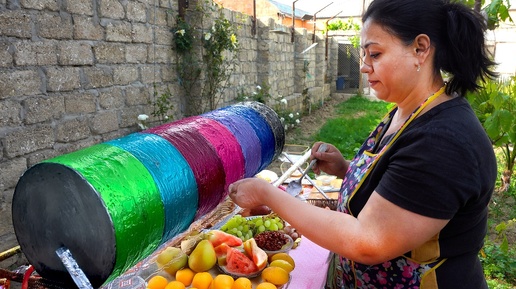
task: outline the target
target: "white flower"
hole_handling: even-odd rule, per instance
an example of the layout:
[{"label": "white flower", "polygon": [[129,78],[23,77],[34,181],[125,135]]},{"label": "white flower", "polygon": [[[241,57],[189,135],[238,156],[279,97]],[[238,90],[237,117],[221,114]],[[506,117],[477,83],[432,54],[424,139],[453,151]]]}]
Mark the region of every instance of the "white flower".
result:
[{"label": "white flower", "polygon": [[282,116],[280,119],[281,122],[284,122],[285,120]]},{"label": "white flower", "polygon": [[138,120],[143,121],[147,120],[149,117],[149,116],[145,114],[141,114],[138,116]]},{"label": "white flower", "polygon": [[212,32],[215,32],[216,30],[215,26],[212,26],[211,28]]},{"label": "white flower", "polygon": [[290,113],[289,116],[291,118],[295,117],[294,116],[293,113]]},{"label": "white flower", "polygon": [[292,129],[294,126],[294,124],[291,124]]},{"label": "white flower", "polygon": [[299,112],[297,112],[296,115],[299,116]]},{"label": "white flower", "polygon": [[208,32],[206,33],[205,34],[204,39],[207,41],[210,39],[212,34]]},{"label": "white flower", "polygon": [[284,129],[287,130],[288,130],[288,124],[286,124]]},{"label": "white flower", "polygon": [[164,119],[167,120],[169,119],[169,116],[165,116]]},{"label": "white flower", "polygon": [[296,119],[296,123],[299,124],[300,122],[300,120],[298,119]]},{"label": "white flower", "polygon": [[254,95],[257,95],[257,92],[253,92]]},{"label": "white flower", "polygon": [[286,105],[288,103],[286,99],[284,98],[280,100],[280,102]]},{"label": "white flower", "polygon": [[179,34],[182,36],[184,36],[185,32],[185,31],[186,30],[183,29],[179,30],[174,33]]},{"label": "white flower", "polygon": [[261,90],[262,89],[260,85],[258,85],[255,87],[259,90]]}]

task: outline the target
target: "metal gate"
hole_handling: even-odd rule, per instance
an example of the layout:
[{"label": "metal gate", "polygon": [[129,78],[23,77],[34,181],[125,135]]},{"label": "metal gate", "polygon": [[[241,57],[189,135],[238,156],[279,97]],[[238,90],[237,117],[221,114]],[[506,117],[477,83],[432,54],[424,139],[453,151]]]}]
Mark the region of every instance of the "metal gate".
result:
[{"label": "metal gate", "polygon": [[359,88],[360,62],[359,53],[359,49],[352,46],[352,44],[344,43],[339,43],[338,48],[338,56],[337,79],[337,91],[340,91],[350,89],[355,90]]}]

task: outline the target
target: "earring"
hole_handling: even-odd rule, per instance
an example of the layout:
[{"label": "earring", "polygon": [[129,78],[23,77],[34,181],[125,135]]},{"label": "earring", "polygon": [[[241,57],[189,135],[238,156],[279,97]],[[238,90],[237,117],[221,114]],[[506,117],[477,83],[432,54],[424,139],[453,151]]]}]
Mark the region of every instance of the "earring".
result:
[{"label": "earring", "polygon": [[418,64],[416,71],[419,72],[421,68],[420,64],[419,66]]}]

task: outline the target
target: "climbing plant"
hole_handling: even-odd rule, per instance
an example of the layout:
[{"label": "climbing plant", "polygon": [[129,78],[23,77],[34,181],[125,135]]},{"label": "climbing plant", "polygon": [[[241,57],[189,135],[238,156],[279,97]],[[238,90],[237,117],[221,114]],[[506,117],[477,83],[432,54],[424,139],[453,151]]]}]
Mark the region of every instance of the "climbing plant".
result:
[{"label": "climbing plant", "polygon": [[239,48],[236,29],[229,20],[225,18],[222,7],[211,1],[199,1],[193,9],[187,9],[183,18],[178,18],[176,25],[173,29],[174,37],[174,45],[177,57],[176,67],[178,80],[184,94],[183,101],[185,108],[184,114],[187,116],[200,114],[215,109],[221,100],[223,91],[227,87],[229,78],[236,66],[237,55]]}]

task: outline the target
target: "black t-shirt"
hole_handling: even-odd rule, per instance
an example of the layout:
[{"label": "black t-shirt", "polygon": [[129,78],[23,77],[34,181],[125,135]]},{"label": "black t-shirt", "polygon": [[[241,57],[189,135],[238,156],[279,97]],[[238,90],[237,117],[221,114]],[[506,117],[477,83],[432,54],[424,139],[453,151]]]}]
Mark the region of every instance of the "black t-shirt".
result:
[{"label": "black t-shirt", "polygon": [[434,218],[451,220],[439,234],[440,256],[448,259],[436,271],[439,288],[487,288],[478,256],[487,230],[487,207],[493,191],[497,175],[496,162],[493,147],[468,102],[463,97],[457,97],[433,108],[413,121],[380,159],[369,176],[350,202],[351,211],[358,213],[364,206],[372,192],[376,190],[379,194],[391,202],[412,212]]}]

